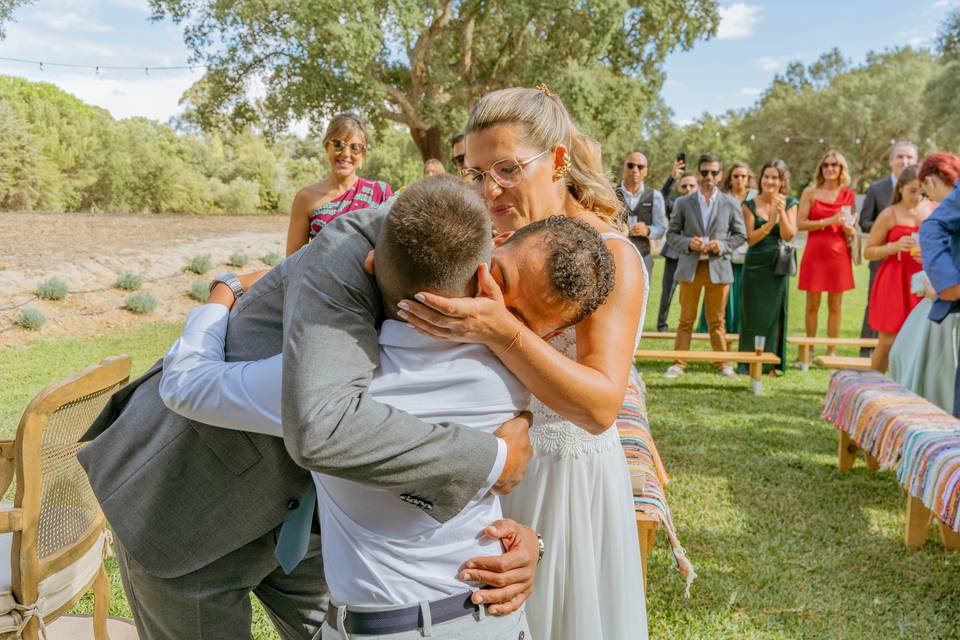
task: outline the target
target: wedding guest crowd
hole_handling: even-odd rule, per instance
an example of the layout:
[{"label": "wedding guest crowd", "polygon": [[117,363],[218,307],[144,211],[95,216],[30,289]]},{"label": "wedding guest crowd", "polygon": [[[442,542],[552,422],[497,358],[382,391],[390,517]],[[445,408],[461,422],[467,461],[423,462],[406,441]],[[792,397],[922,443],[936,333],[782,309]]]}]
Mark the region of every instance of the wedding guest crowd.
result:
[{"label": "wedding guest crowd", "polygon": [[[664,242],[661,255],[664,259],[664,271],[661,284],[661,293],[657,318],[657,331],[666,333],[669,329],[668,320],[669,309],[673,299],[676,287],[675,276],[679,255],[668,242]],[[665,207],[667,218],[671,217],[676,198],[672,194],[674,185],[677,180],[679,196],[685,196],[693,193],[697,190],[698,182],[695,174],[684,174],[685,168],[685,160],[678,158],[675,162],[671,173],[660,190],[665,200]]]}]

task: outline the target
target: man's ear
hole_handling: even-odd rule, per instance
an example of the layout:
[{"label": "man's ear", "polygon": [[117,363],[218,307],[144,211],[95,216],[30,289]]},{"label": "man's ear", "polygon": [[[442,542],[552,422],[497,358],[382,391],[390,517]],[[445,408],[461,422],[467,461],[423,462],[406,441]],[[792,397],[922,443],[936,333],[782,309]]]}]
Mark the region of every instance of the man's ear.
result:
[{"label": "man's ear", "polygon": [[365,271],[371,276],[375,275],[375,263],[374,256],[375,252],[374,250],[370,250],[364,260],[363,266]]},{"label": "man's ear", "polygon": [[516,231],[505,231],[507,232],[500,233],[494,237],[493,242],[494,247],[498,247],[507,241]]}]

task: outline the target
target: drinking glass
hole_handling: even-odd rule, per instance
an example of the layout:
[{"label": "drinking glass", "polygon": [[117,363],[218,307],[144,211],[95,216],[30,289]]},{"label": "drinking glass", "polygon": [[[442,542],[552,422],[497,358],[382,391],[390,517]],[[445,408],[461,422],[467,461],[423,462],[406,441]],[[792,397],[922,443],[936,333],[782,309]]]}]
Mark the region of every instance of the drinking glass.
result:
[{"label": "drinking glass", "polygon": [[761,355],[765,348],[765,336],[755,336],[754,341],[755,355]]},{"label": "drinking glass", "polygon": [[909,235],[917,244],[909,249],[909,254],[915,257],[919,255],[921,251],[919,244],[919,232],[914,232]]}]

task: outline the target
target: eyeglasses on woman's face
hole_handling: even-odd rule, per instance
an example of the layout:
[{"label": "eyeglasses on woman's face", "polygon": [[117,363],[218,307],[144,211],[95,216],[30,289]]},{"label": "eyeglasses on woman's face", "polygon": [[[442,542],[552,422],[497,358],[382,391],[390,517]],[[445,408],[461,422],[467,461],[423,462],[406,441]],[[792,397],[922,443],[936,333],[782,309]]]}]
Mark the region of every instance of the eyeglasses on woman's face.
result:
[{"label": "eyeglasses on woman's face", "polygon": [[486,183],[486,176],[489,175],[498,186],[505,189],[517,186],[523,180],[523,168],[548,153],[548,149],[526,160],[514,159],[502,159],[493,163],[488,171],[480,171],[474,168],[468,168],[461,170],[460,174],[469,184],[482,191]]},{"label": "eyeglasses on woman's face", "polygon": [[833,161],[826,161],[821,164],[821,168],[826,169],[832,169],[841,167],[839,162]]},{"label": "eyeglasses on woman's face", "polygon": [[328,142],[336,153],[340,153],[346,149],[353,155],[362,155],[366,148],[366,146],[360,143],[347,143],[338,139],[332,139]]}]

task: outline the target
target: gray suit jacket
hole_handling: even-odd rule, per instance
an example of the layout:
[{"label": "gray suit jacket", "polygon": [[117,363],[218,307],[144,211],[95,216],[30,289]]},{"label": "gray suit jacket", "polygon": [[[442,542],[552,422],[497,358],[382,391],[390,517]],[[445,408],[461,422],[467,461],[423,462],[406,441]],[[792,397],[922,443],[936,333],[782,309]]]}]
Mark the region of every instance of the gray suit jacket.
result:
[{"label": "gray suit jacket", "polygon": [[[891,202],[893,191],[893,184],[889,176],[888,176],[871,184],[867,192],[860,212],[859,223],[861,228],[865,233],[869,234],[878,216]],[[869,261],[870,269],[876,271],[883,260]]]},{"label": "gray suit jacket", "polygon": [[[331,315],[312,314],[294,326],[313,359],[301,372],[312,379],[305,386],[323,379],[325,396],[314,397],[318,410],[313,416],[323,426],[327,438],[317,442],[317,468],[334,475],[384,487],[396,494],[424,495],[440,506],[432,515],[456,513],[479,490],[493,466],[497,450],[494,437],[457,425],[448,429],[431,426],[368,400],[357,402],[370,378],[357,376],[356,371],[373,371],[378,361],[376,325],[381,321],[379,296],[373,280],[362,271],[359,260],[370,250],[386,212],[366,210],[342,216],[324,229],[311,244],[273,269],[234,305],[226,339],[227,361],[261,359],[280,353],[284,344],[283,312],[285,299],[304,279],[317,284]],[[94,439],[77,455],[119,541],[149,572],[160,577],[176,577],[192,572],[276,528],[309,487],[310,475],[291,460],[280,438],[223,429],[190,421],[166,409],[158,394],[161,362],[114,395],[84,439]],[[365,309],[361,325],[344,323],[345,310]]]},{"label": "gray suit jacket", "polygon": [[746,232],[740,203],[732,196],[718,192],[716,196],[717,204],[705,230],[703,226],[697,192],[677,198],[674,203],[667,234],[667,242],[679,255],[675,277],[678,282],[693,282],[699,262],[700,253],[690,251],[689,244],[694,237],[708,237],[719,242],[721,246],[720,254],[708,253],[711,282],[716,284],[733,282],[733,274],[730,256],[735,249],[746,241]]}]

